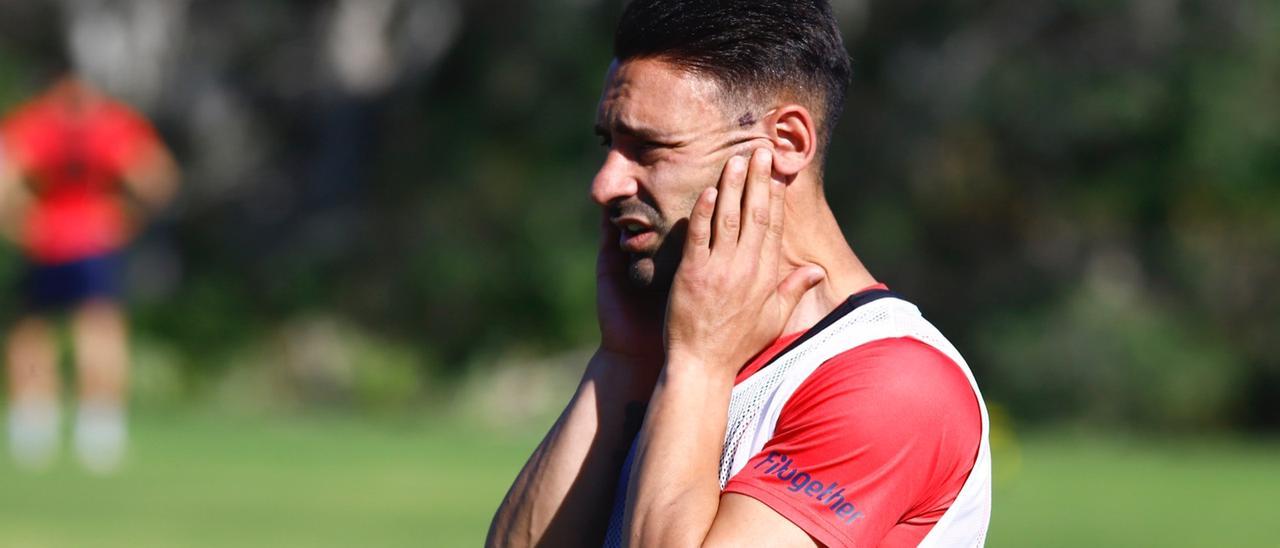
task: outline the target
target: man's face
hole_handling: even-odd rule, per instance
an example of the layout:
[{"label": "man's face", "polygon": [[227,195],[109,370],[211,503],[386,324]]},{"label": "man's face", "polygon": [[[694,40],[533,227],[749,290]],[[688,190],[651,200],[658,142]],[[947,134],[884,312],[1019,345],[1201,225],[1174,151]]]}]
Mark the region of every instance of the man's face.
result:
[{"label": "man's face", "polygon": [[607,210],[610,220],[622,232],[618,244],[628,258],[628,276],[636,287],[669,288],[681,255],[687,219],[698,196],[705,188],[716,185],[726,162],[732,155],[751,149],[753,113],[726,114],[722,106],[718,86],[710,80],[690,74],[661,61],[640,58],[611,66],[597,113],[596,129],[609,151],[591,186],[592,199]]}]

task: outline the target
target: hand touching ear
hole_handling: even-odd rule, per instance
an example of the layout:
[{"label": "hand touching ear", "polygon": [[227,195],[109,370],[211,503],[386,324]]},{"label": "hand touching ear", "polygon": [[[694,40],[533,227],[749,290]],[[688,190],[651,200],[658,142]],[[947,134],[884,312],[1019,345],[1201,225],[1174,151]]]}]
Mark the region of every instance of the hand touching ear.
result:
[{"label": "hand touching ear", "polygon": [[731,376],[750,358],[777,338],[801,297],[825,277],[825,272],[816,265],[799,268],[783,279],[779,279],[786,185],[774,178],[774,152],[758,148],[750,158],[734,157],[728,161],[717,188],[708,189],[700,196],[691,215],[683,258],[675,277],[667,310],[665,339],[668,365],[678,360],[696,363]]}]

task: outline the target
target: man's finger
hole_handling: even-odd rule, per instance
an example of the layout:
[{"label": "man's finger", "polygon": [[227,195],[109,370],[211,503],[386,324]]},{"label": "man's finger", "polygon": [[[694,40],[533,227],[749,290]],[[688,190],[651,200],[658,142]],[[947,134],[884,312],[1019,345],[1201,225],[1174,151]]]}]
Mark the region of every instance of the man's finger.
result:
[{"label": "man's finger", "polygon": [[742,223],[741,202],[744,187],[746,183],[747,159],[735,155],[727,161],[719,185],[719,193],[715,208],[715,229],[712,246],[731,250],[737,243]]},{"label": "man's finger", "polygon": [[619,247],[620,231],[611,221],[607,210],[601,210],[600,237],[597,259],[597,274],[616,273],[626,270],[623,252]]},{"label": "man's finger", "polygon": [[770,196],[770,182],[772,178],[772,153],[769,149],[761,148],[755,150],[751,156],[743,205],[743,213],[744,221],[739,243],[747,250],[752,261],[757,261],[762,258],[759,251],[771,223]]},{"label": "man's finger", "polygon": [[784,319],[790,317],[801,298],[825,278],[826,274],[824,269],[816,265],[811,265],[800,268],[793,272],[778,286],[776,295],[779,301],[780,317]]},{"label": "man's finger", "polygon": [[599,251],[603,252],[612,247],[617,247],[620,235],[620,231],[612,222],[609,214],[607,210],[601,210],[600,223],[599,227],[600,231]]},{"label": "man's finger", "polygon": [[784,183],[771,179],[767,182],[769,197],[768,202],[769,218],[765,233],[763,245],[760,255],[762,264],[774,265],[780,256],[785,222],[785,199],[787,187]]},{"label": "man's finger", "polygon": [[718,192],[716,188],[706,188],[699,197],[689,218],[688,234],[686,243],[683,253],[685,260],[698,260],[704,258],[709,254],[712,236],[712,222],[716,213]]}]

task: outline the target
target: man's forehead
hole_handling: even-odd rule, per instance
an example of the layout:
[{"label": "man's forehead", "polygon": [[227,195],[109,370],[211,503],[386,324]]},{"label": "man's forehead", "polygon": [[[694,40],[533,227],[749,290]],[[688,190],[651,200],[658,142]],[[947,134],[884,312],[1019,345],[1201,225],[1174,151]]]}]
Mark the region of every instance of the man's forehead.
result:
[{"label": "man's forehead", "polygon": [[682,70],[662,61],[650,59],[639,59],[619,63],[615,61],[606,74],[605,85],[597,115],[597,125],[608,128],[621,128],[643,133],[684,134],[707,128],[708,121],[722,119],[724,115],[719,103],[719,89],[714,82]]}]

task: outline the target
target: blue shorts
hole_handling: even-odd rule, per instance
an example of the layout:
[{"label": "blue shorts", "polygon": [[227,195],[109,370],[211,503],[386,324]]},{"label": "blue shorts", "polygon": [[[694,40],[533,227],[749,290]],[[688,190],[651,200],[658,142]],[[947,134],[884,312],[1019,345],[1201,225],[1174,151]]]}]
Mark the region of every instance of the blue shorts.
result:
[{"label": "blue shorts", "polygon": [[93,299],[117,300],[121,293],[120,281],[121,257],[116,253],[110,253],[66,263],[48,264],[32,263],[28,265],[24,286],[27,305],[34,311],[44,312],[65,310]]}]

